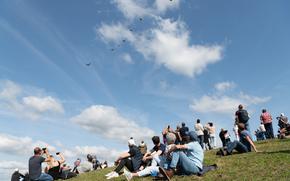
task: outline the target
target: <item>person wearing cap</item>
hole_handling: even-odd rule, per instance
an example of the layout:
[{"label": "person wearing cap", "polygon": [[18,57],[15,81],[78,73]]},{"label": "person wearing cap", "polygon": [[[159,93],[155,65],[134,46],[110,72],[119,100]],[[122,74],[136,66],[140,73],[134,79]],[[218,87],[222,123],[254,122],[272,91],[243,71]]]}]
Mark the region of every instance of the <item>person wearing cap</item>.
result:
[{"label": "person wearing cap", "polygon": [[125,167],[130,171],[132,172],[136,172],[140,167],[142,162],[142,158],[143,158],[142,154],[139,149],[136,145],[134,140],[133,138],[128,140],[129,151],[121,154],[120,155],[115,162],[115,163],[117,166],[114,171],[111,172],[105,175],[108,178],[106,179],[111,179],[119,176],[120,171]]},{"label": "person wearing cap", "polygon": [[[42,149],[38,147],[34,148],[34,154],[29,160],[29,176],[31,181],[37,180],[38,181],[52,181],[53,179],[53,177],[48,174],[44,173],[42,173],[42,168],[41,166],[43,162],[49,162],[50,160],[49,154],[47,149],[46,148]],[[42,154],[45,154],[46,156],[46,158],[42,157]]]},{"label": "person wearing cap", "polygon": [[204,153],[202,148],[198,142],[197,141],[197,136],[195,132],[192,131],[188,133],[189,135],[189,142],[183,145],[179,145],[171,144],[168,153],[172,155],[172,157],[171,161],[170,161],[167,169],[160,167],[159,168],[160,173],[168,180],[172,178],[175,173],[177,167],[177,163],[180,166],[178,172],[185,175],[197,174],[202,171],[203,165]]},{"label": "person wearing cap", "polygon": [[260,118],[261,121],[264,125],[266,131],[265,133],[266,139],[273,139],[274,137],[273,129],[272,124],[272,117],[270,113],[266,111],[268,110],[264,109],[262,111],[262,115],[261,113]]}]

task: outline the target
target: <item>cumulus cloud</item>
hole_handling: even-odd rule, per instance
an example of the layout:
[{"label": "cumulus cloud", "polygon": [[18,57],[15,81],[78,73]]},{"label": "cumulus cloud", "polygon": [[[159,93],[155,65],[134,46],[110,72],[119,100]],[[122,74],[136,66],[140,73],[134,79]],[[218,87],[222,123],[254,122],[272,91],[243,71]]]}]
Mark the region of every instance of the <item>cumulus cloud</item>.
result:
[{"label": "cumulus cloud", "polygon": [[8,112],[14,115],[14,116],[18,116],[21,115],[21,116],[32,120],[36,120],[40,118],[43,114],[48,113],[63,113],[64,111],[63,107],[60,101],[50,96],[38,96],[26,95],[24,94],[31,93],[31,91],[25,90],[25,87],[23,87],[11,81],[7,80],[5,81],[1,81],[0,92],[0,107],[3,111]]},{"label": "cumulus cloud", "polygon": [[61,113],[64,112],[62,105],[59,101],[55,99],[50,96],[45,97],[41,98],[43,97],[28,96],[30,97],[25,97],[21,100],[23,100],[23,105],[24,105],[33,109],[38,112],[44,112],[48,111],[57,112]]},{"label": "cumulus cloud", "polygon": [[224,91],[232,89],[236,87],[236,84],[234,82],[230,82],[226,81],[227,82],[220,82],[216,84],[214,85],[216,86],[214,86],[217,91],[224,92]]},{"label": "cumulus cloud", "polygon": [[168,1],[170,0],[155,0],[155,5],[154,3],[155,8],[157,11],[158,12],[163,13],[167,11],[169,9],[175,9],[179,7],[180,1],[181,0]]},{"label": "cumulus cloud", "polygon": [[206,67],[221,60],[223,50],[223,46],[219,45],[190,45],[190,39],[189,32],[186,28],[185,23],[179,20],[175,21],[169,19],[155,18],[157,26],[147,31],[142,32],[142,34],[138,36],[129,31],[125,25],[119,23],[114,25],[103,24],[97,31],[103,40],[116,43],[121,41],[124,38],[128,40],[138,52],[142,54],[147,60],[152,60],[155,64],[163,66],[175,73],[187,76],[192,77],[203,72]]},{"label": "cumulus cloud", "polygon": [[128,140],[128,138],[133,137],[137,140],[148,139],[153,135],[154,135],[154,131],[145,127],[141,127],[135,122],[122,116],[116,108],[110,106],[98,105],[94,105],[84,110],[78,115],[70,119],[72,122],[79,125],[83,128],[89,131],[108,139],[119,140],[124,142]]},{"label": "cumulus cloud", "polygon": [[107,161],[111,163],[115,161],[122,151],[105,147],[103,146],[75,146],[75,147],[69,150],[64,150],[63,154],[64,154],[65,157],[77,158],[79,157],[81,158],[86,157],[87,154],[94,154],[96,155],[98,160],[101,161],[101,162],[106,160]]},{"label": "cumulus cloud", "polygon": [[133,64],[134,63],[130,55],[130,54],[125,53],[125,55],[124,53],[121,57],[123,61],[129,64]]},{"label": "cumulus cloud", "polygon": [[247,95],[243,93],[241,93],[241,94],[235,97],[227,96],[226,95],[220,96],[214,95],[210,96],[206,95],[203,96],[199,99],[195,99],[190,106],[190,108],[194,111],[204,113],[213,113],[228,114],[232,115],[235,111],[236,110],[238,105],[240,104],[247,105],[247,106],[259,104],[264,103],[270,100],[272,98],[268,97],[259,97]]},{"label": "cumulus cloud", "polygon": [[55,151],[55,147],[48,144],[48,143],[41,141],[34,141],[29,137],[19,137],[11,135],[5,134],[0,133],[0,141],[1,139],[0,146],[0,152],[2,153],[18,155],[29,155],[33,153],[33,149],[37,146],[42,147],[47,147],[49,150],[54,151]]}]

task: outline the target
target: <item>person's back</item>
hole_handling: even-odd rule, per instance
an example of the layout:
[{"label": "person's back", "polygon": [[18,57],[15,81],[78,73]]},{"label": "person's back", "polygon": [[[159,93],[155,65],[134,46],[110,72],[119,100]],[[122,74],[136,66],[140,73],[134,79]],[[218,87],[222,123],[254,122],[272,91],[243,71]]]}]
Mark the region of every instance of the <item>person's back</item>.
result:
[{"label": "person's back", "polygon": [[130,145],[129,152],[132,162],[134,171],[138,170],[141,165],[143,156],[140,150],[136,145],[132,145],[131,147]]},{"label": "person's back", "polygon": [[189,129],[189,128],[185,126],[185,123],[182,123],[182,126],[179,130],[181,138],[182,137],[183,137],[187,136]]},{"label": "person's back", "polygon": [[194,141],[191,142],[187,144],[186,144],[188,148],[189,149],[184,150],[185,153],[187,157],[195,163],[197,167],[199,167],[201,169],[203,168],[202,165],[204,157],[204,153],[202,148],[198,142]]},{"label": "person's back", "polygon": [[203,135],[204,135],[203,130],[204,132],[203,125],[202,127],[201,123],[196,123],[195,126],[195,130],[198,136]]},{"label": "person's back", "polygon": [[32,156],[29,160],[29,173],[30,179],[31,179],[35,180],[39,178],[42,172],[42,170],[41,165],[43,161],[44,163],[45,158],[41,156],[36,155]]},{"label": "person's back", "polygon": [[246,110],[242,109],[238,110],[236,113],[237,118],[238,116],[238,123],[247,123],[249,119],[248,112]]},{"label": "person's back", "polygon": [[270,114],[271,113],[265,112],[263,112],[260,117],[260,119],[263,123],[264,124],[271,123],[272,122],[272,118]]}]

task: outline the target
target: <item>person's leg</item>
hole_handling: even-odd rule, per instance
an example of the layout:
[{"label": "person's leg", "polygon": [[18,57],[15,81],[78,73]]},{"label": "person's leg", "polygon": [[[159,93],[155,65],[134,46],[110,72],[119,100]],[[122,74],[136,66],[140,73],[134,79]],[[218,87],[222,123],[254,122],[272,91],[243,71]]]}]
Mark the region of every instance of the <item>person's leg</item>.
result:
[{"label": "person's leg", "polygon": [[137,176],[141,177],[151,175],[157,175],[159,172],[159,167],[153,166],[149,166],[151,167],[146,167],[144,170],[140,171],[135,174],[133,172],[133,176]]},{"label": "person's leg", "polygon": [[42,173],[38,179],[38,181],[53,181],[53,177],[51,175],[44,173]]},{"label": "person's leg", "polygon": [[121,171],[128,161],[131,161],[127,158],[123,159],[122,159],[114,171],[118,173]]},{"label": "person's leg", "polygon": [[270,130],[269,123],[268,123],[264,124],[264,125],[266,132],[265,133],[266,139],[270,139],[271,137]]},{"label": "person's leg", "polygon": [[239,141],[235,140],[232,142],[228,142],[226,146],[227,146],[227,151],[230,155],[235,148],[236,148]]},{"label": "person's leg", "polygon": [[151,166],[155,166],[160,165],[161,160],[160,157],[161,156],[155,155],[154,154],[152,161]]},{"label": "person's leg", "polygon": [[183,151],[179,151],[177,152],[179,155],[179,163],[181,167],[181,172],[188,175],[191,174],[196,174],[200,171],[201,171],[191,159],[189,159]]},{"label": "person's leg", "polygon": [[273,122],[269,123],[269,130],[271,138],[274,138],[274,135],[272,123]]},{"label": "person's leg", "polygon": [[240,153],[244,153],[249,151],[247,147],[243,144],[240,142],[238,142],[235,149],[236,150]]},{"label": "person's leg", "polygon": [[245,124],[244,122],[245,128],[249,133],[251,133],[250,129],[249,122],[246,122]]}]

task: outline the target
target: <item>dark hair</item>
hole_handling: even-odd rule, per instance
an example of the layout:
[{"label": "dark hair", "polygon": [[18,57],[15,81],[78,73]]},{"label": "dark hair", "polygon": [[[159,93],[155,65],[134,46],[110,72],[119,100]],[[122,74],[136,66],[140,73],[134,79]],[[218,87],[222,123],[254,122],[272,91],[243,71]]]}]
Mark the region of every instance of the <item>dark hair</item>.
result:
[{"label": "dark hair", "polygon": [[153,136],[152,138],[152,142],[155,144],[159,144],[160,143],[160,139],[159,136]]},{"label": "dark hair", "polygon": [[35,147],[37,148],[34,148],[34,154],[37,155],[41,154],[41,150],[42,151],[39,147]]},{"label": "dark hair", "polygon": [[239,109],[243,109],[243,105],[241,103],[238,107]]},{"label": "dark hair", "polygon": [[197,123],[200,123],[200,119],[197,119]]},{"label": "dark hair", "polygon": [[209,122],[209,126],[212,127],[213,125],[213,123],[211,122]]},{"label": "dark hair", "polygon": [[182,126],[185,126],[185,124],[186,123],[182,122]]},{"label": "dark hair", "polygon": [[262,113],[268,112],[266,110],[266,109],[262,109]]}]

